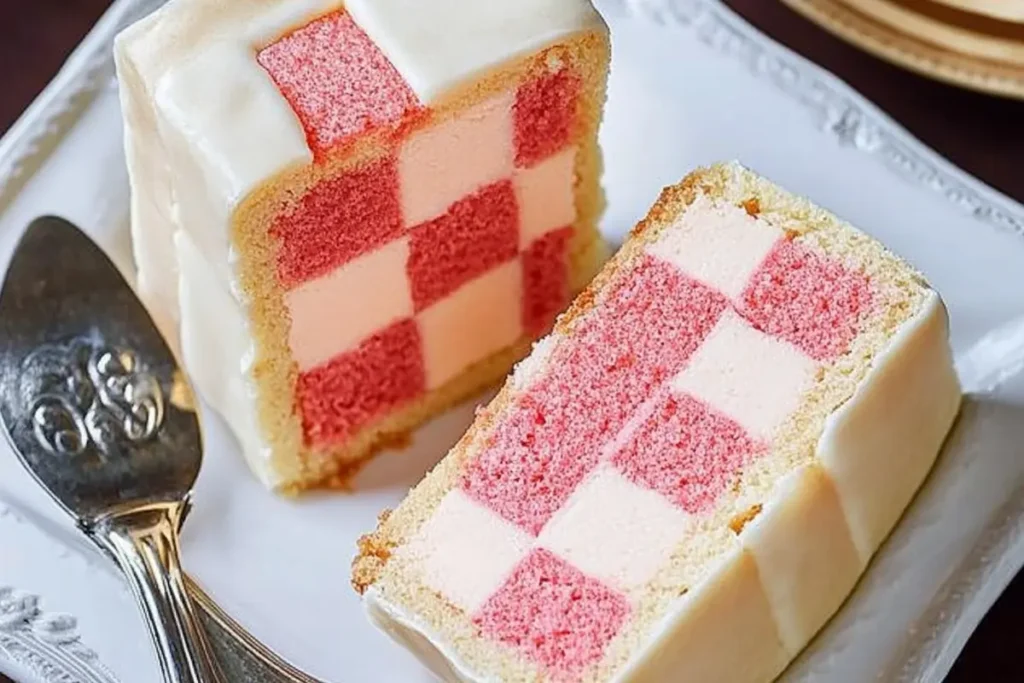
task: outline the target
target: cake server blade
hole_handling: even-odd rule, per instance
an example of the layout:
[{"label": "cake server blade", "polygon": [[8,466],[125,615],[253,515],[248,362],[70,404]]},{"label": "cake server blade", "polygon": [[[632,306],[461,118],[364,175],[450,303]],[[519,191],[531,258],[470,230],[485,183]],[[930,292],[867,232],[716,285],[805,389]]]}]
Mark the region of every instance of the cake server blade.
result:
[{"label": "cake server blade", "polygon": [[167,683],[205,683],[222,680],[188,594],[179,558],[178,534],[201,463],[202,450],[200,429],[188,386],[169,349],[138,299],[105,254],[72,224],[53,216],[34,220],[18,243],[0,293],[0,419],[19,459],[37,481],[75,520],[80,529],[122,568],[146,618]]}]

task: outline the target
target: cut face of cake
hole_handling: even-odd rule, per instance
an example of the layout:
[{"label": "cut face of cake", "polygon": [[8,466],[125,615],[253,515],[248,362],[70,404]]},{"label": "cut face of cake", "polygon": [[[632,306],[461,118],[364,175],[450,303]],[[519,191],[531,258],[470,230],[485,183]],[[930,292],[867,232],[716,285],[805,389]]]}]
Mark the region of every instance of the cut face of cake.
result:
[{"label": "cut face of cake", "polygon": [[501,378],[597,271],[605,253],[594,224],[603,208],[597,139],[609,59],[607,28],[587,0],[349,0],[175,0],[120,35],[116,49],[132,195],[133,240],[140,293],[168,335],[177,339],[187,369],[202,395],[232,426],[252,467],[269,486],[286,490],[340,484],[377,448],[399,439],[429,417]]},{"label": "cut face of cake", "polygon": [[944,306],[920,275],[869,237],[735,164],[696,172],[665,192],[625,245],[525,360],[457,446],[361,544],[352,573],[372,620],[448,681],[770,681],[787,665],[838,608],[925,478],[958,411],[961,392],[952,365]]}]

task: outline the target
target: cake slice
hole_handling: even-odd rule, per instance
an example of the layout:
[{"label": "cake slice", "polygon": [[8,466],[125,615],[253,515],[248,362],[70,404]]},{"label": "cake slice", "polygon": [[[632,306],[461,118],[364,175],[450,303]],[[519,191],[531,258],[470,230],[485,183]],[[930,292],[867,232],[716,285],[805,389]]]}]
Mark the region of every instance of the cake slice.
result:
[{"label": "cake slice", "polygon": [[767,681],[777,676],[838,608],[925,478],[958,411],[961,392],[952,366],[944,305],[919,274],[879,244],[833,216],[733,163],[698,171],[665,192],[616,256],[514,373],[457,446],[359,546],[352,577],[372,620],[447,681]]},{"label": "cake slice", "polygon": [[344,485],[360,462],[436,413],[501,378],[597,271],[605,253],[594,224],[603,208],[597,138],[609,61],[608,28],[587,0],[173,0],[119,36],[116,51],[131,189],[132,233],[140,294],[177,347],[200,394],[227,419],[253,469],[269,487],[287,490]]}]

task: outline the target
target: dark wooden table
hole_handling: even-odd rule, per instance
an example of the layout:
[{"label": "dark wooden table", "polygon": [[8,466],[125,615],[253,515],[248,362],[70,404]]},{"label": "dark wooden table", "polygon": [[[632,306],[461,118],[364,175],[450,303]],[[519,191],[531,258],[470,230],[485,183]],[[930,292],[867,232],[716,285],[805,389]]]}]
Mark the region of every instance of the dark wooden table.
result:
[{"label": "dark wooden table", "polygon": [[[1017,200],[1024,201],[1024,102],[1009,101],[956,89],[912,75],[871,57],[833,38],[773,0],[731,0],[730,4],[754,24],[793,49],[834,72],[889,113],[916,136],[961,167]],[[0,71],[4,88],[0,94],[0,130],[4,132],[56,72],[65,58],[107,6],[110,0],[6,0],[0,3]],[[1024,661],[1017,648],[1024,646],[1024,575],[1019,575],[982,623],[957,662],[948,680],[953,683],[993,683],[1024,680]]]}]

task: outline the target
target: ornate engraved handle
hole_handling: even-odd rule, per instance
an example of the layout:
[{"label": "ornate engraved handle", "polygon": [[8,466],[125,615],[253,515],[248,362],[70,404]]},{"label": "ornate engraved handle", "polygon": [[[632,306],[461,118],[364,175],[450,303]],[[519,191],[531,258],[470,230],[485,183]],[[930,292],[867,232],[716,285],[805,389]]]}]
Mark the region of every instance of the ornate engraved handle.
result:
[{"label": "ornate engraved handle", "polygon": [[115,558],[127,577],[132,590],[144,612],[157,652],[165,683],[222,683],[222,679],[214,663],[206,634],[199,621],[185,588],[184,575],[180,566],[177,533],[185,506],[176,502],[146,506],[106,517],[89,530],[90,537]]}]

